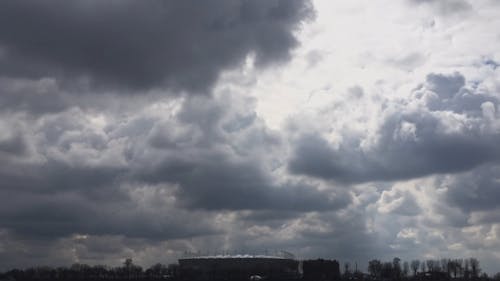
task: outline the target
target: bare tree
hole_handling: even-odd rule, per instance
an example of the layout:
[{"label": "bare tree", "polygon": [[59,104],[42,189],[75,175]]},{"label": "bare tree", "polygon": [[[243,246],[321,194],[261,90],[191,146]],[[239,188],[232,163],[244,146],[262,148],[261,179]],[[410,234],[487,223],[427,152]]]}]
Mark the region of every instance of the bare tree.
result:
[{"label": "bare tree", "polygon": [[131,275],[133,270],[133,262],[131,258],[126,258],[123,264],[124,269],[127,275],[127,279],[131,279]]},{"label": "bare tree", "polygon": [[471,277],[474,278],[478,278],[481,270],[479,266],[479,261],[475,258],[470,258],[469,261],[471,272]]},{"label": "bare tree", "polygon": [[399,280],[401,276],[401,267],[400,263],[401,259],[397,257],[394,257],[393,262],[393,268],[394,278],[397,280]]},{"label": "bare tree", "polygon": [[344,267],[344,275],[350,275],[351,271],[350,267],[350,263],[349,262],[345,262]]},{"label": "bare tree", "polygon": [[403,266],[403,277],[406,277],[404,278],[408,277],[409,271],[409,265],[408,261],[404,261]]},{"label": "bare tree", "polygon": [[449,275],[449,267],[448,269],[449,260],[445,258],[442,258],[441,261],[441,271],[447,273],[448,277]]},{"label": "bare tree", "polygon": [[426,266],[425,261],[423,261],[420,263],[421,267],[421,272],[424,273],[426,272]]},{"label": "bare tree", "polygon": [[420,266],[420,260],[412,260],[411,263],[411,267],[413,271],[413,274],[415,277]]},{"label": "bare tree", "polygon": [[463,259],[456,259],[457,270],[459,275],[459,276],[463,276],[464,272],[463,263]]},{"label": "bare tree", "polygon": [[382,264],[380,260],[378,260],[374,259],[374,260],[369,261],[368,270],[371,275],[376,278],[380,278],[381,277],[382,269]]},{"label": "bare tree", "polygon": [[430,259],[426,261],[428,271],[433,272],[438,272],[440,268],[439,263],[439,261]]},{"label": "bare tree", "polygon": [[394,277],[394,274],[393,263],[389,262],[384,262],[382,265],[382,278],[385,278],[390,279]]},{"label": "bare tree", "polygon": [[470,273],[469,260],[467,259],[465,259],[464,262],[463,275],[464,279],[468,280],[469,278],[470,280]]}]

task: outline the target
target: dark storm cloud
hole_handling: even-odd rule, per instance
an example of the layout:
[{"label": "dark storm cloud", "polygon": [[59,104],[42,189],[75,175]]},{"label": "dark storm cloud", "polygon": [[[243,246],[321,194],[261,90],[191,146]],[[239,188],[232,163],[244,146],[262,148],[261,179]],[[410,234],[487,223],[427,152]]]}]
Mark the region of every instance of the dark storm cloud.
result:
[{"label": "dark storm cloud", "polygon": [[[212,234],[218,232],[210,223],[210,218],[206,216],[204,222],[193,224],[185,224],[196,213],[173,209],[173,203],[163,202],[157,203],[150,199],[144,207],[133,195],[134,191],[124,179],[131,171],[124,160],[124,152],[112,137],[89,123],[84,113],[78,110],[70,110],[58,114],[41,117],[36,122],[20,119],[16,124],[22,124],[18,130],[10,126],[2,130],[2,135],[8,135],[0,143],[0,159],[2,163],[0,167],[0,193],[1,203],[0,228],[5,228],[16,235],[36,239],[51,240],[75,234],[105,235],[109,234],[150,239],[173,239]],[[160,198],[169,197],[153,188],[147,189],[160,194]],[[116,153],[111,153],[108,159],[100,157],[118,149]],[[3,123],[17,125],[7,118]],[[129,135],[117,137],[122,140],[133,136]]]},{"label": "dark storm cloud", "polygon": [[317,134],[305,134],[295,142],[295,149],[289,164],[291,172],[344,182],[363,182],[375,180],[393,180],[413,178],[436,173],[450,173],[468,170],[484,163],[499,161],[500,151],[497,144],[500,140],[500,135],[494,128],[495,109],[498,105],[498,98],[464,88],[465,78],[457,73],[450,75],[428,74],[426,83],[414,91],[411,99],[393,109],[387,109],[388,113],[379,129],[376,144],[368,148],[360,147],[362,139],[346,137],[337,149]]},{"label": "dark storm cloud", "polygon": [[337,195],[327,192],[318,191],[316,187],[311,185],[296,183],[274,184],[267,174],[255,165],[257,163],[235,163],[216,154],[201,161],[195,162],[167,161],[159,165],[152,175],[148,175],[142,178],[148,180],[152,179],[178,183],[180,187],[177,194],[182,204],[189,208],[215,210],[242,210],[246,209],[257,210],[261,209],[268,210],[308,211],[333,210],[345,207],[350,201],[348,194]]},{"label": "dark storm cloud", "polygon": [[122,187],[125,183],[119,179],[126,173],[126,169],[100,166],[90,167],[83,165],[72,167],[66,163],[56,162],[52,160],[41,164],[21,164],[5,161],[0,170],[0,195],[3,200],[0,209],[0,226],[8,229],[17,235],[33,238],[52,239],[80,233],[84,234],[103,235],[111,234],[152,239],[174,239],[216,233],[215,229],[206,222],[194,224],[185,224],[184,219],[189,218],[192,214],[170,209],[168,204],[153,205],[150,201],[148,206],[141,206],[133,199],[128,191]]},{"label": "dark storm cloud", "polygon": [[33,194],[21,192],[1,191],[2,196],[8,196],[8,202],[2,202],[0,220],[2,227],[9,229],[18,236],[49,240],[60,237],[65,237],[75,234],[110,235],[123,235],[127,237],[153,239],[153,240],[176,239],[217,233],[216,229],[210,225],[208,217],[195,224],[186,224],[184,220],[201,216],[163,208],[150,209],[146,206],[142,207],[129,200],[92,200],[71,191],[61,192],[55,195]]},{"label": "dark storm cloud", "polygon": [[[6,270],[14,268],[22,268],[35,265],[36,264],[66,264],[68,257],[60,252],[55,253],[53,248],[57,243],[54,241],[45,241],[20,239],[8,231],[0,230],[0,238],[2,242],[2,247],[3,251],[0,251],[0,258],[1,270]],[[50,255],[50,260],[46,258]]]},{"label": "dark storm cloud", "polygon": [[123,88],[150,88],[159,86],[204,93],[216,80],[222,70],[236,66],[244,60],[247,55],[254,53],[257,65],[267,65],[288,59],[291,51],[298,43],[293,33],[302,21],[313,15],[310,1],[293,0],[287,1],[280,0],[234,1],[225,0],[205,1],[53,1],[49,3],[37,1],[9,1],[0,2],[0,74],[4,76],[32,78],[55,77],[64,84],[71,83],[86,85],[89,78],[92,85],[102,85]]},{"label": "dark storm cloud", "polygon": [[111,192],[105,187],[112,187],[117,177],[124,173],[124,169],[111,167],[88,167],[82,166],[76,167],[72,167],[65,163],[57,162],[52,160],[41,164],[19,164],[8,161],[4,162],[6,165],[0,168],[0,175],[3,179],[0,183],[0,189],[5,190],[24,192],[29,191],[29,192],[50,194],[59,192],[68,189],[84,191],[84,195],[90,197],[106,197],[111,201],[113,197],[107,197],[112,193],[114,197],[118,198],[122,196],[119,192],[115,191]]}]

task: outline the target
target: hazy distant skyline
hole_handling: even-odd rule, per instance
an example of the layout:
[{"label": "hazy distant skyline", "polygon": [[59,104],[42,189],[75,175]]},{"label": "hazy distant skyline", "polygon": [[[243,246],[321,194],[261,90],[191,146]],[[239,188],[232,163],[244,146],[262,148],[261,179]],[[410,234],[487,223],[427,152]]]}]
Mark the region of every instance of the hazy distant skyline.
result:
[{"label": "hazy distant skyline", "polygon": [[129,256],[139,265],[174,262],[186,252],[262,252],[278,249],[291,252],[300,258],[332,258],[357,264],[364,270],[369,259],[478,258],[485,273],[500,272],[500,102],[500,2],[492,0],[385,0],[371,1],[303,0],[122,1],[0,1],[0,265],[5,268],[39,265],[67,265],[75,262],[117,265]]}]

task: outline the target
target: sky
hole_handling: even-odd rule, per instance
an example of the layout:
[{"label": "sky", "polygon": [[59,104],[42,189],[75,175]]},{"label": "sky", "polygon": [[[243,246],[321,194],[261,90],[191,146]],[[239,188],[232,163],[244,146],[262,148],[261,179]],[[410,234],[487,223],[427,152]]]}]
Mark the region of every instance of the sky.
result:
[{"label": "sky", "polygon": [[185,253],[268,253],[285,249],[300,258],[331,258],[365,267],[368,260],[460,258],[477,257],[484,272],[492,274],[500,270],[500,30],[500,2],[493,0],[377,0],[373,1],[307,0],[118,1],[86,0],[22,1],[0,1],[0,266],[0,270],[38,265],[103,264],[118,266],[128,257],[141,266],[174,262]]}]

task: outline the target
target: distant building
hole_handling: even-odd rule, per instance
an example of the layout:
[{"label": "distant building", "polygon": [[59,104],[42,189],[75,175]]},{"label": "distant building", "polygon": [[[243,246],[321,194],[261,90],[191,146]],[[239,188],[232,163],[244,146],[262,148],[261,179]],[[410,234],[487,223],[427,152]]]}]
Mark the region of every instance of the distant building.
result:
[{"label": "distant building", "polygon": [[310,281],[321,281],[340,280],[340,270],[339,263],[335,260],[329,260],[317,259],[315,260],[305,260],[302,262],[303,280]]},{"label": "distant building", "polygon": [[255,280],[283,280],[298,279],[299,275],[298,268],[299,262],[293,259],[289,258],[271,256],[257,255],[236,255],[232,256],[224,255],[219,256],[205,256],[185,258],[179,259],[179,276],[181,280],[192,281],[221,281]]}]

